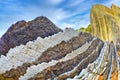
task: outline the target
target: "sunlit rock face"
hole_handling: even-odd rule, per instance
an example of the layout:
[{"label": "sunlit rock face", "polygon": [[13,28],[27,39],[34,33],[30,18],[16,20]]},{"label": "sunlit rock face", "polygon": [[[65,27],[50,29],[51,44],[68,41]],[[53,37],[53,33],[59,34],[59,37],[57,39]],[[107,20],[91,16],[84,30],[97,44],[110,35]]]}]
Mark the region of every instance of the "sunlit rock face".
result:
[{"label": "sunlit rock face", "polygon": [[53,23],[47,18],[43,16],[39,16],[41,17],[38,17],[35,19],[31,21],[27,22],[23,20],[16,23],[11,26],[5,34],[1,37],[0,42],[0,56],[1,54],[6,55],[6,54],[10,48],[15,48],[13,47],[18,46],[22,44],[26,44],[28,41],[32,41],[36,39],[38,38],[36,37],[46,38],[44,37],[50,36],[57,33],[63,31],[60,29]]},{"label": "sunlit rock face", "polygon": [[93,6],[90,13],[91,28],[92,32],[91,33],[96,36],[97,36],[101,39],[106,41],[106,40],[110,42],[112,41],[117,42],[119,42],[120,38],[119,35],[120,37],[120,8],[114,5],[111,6],[111,8],[107,8],[107,7],[102,5],[96,4],[97,5],[93,5]]}]

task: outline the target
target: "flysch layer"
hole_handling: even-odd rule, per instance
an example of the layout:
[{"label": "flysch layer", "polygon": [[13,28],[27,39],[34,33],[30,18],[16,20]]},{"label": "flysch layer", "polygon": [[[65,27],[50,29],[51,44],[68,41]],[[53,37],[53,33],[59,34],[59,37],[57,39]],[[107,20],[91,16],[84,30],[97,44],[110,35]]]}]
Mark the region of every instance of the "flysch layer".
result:
[{"label": "flysch layer", "polygon": [[42,53],[43,52],[49,48],[49,47],[53,47],[54,46],[62,41],[66,41],[72,38],[73,37],[78,36],[79,33],[71,29],[66,29],[65,31],[61,32],[50,37],[48,37],[44,39],[43,39],[39,37],[36,41],[32,42],[28,42],[25,47],[25,45],[23,45],[19,46],[10,50],[7,55],[8,56],[1,56],[0,61],[0,74],[4,73],[4,72],[9,70],[13,68],[17,68],[15,67],[20,66],[24,63],[30,62],[30,63],[36,60]]}]

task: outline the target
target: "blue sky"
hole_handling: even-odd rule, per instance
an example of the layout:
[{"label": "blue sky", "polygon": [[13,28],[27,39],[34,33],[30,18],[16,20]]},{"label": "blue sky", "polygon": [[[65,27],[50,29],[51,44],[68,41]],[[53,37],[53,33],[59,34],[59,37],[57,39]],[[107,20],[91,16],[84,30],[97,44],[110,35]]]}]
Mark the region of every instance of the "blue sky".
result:
[{"label": "blue sky", "polygon": [[25,20],[28,21],[33,19],[39,16],[45,16],[47,17],[52,21],[59,27],[63,29],[66,27],[71,27],[75,29],[82,27],[86,27],[90,22],[89,19],[89,13],[91,8],[93,4],[102,4],[108,6],[109,8],[111,4],[115,4],[119,6],[120,4],[120,0],[0,0],[0,37],[4,34],[9,27],[16,22],[21,20]]}]

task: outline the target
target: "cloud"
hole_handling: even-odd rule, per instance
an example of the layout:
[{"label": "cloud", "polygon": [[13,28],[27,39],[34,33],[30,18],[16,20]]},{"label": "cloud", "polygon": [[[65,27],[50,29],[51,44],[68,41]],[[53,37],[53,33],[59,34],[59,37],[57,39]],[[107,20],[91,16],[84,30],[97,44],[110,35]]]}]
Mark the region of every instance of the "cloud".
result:
[{"label": "cloud", "polygon": [[19,11],[19,9],[23,8],[20,6],[20,2],[15,0],[6,0],[4,1],[0,1],[0,10],[7,11],[8,11],[8,14],[10,12]]},{"label": "cloud", "polygon": [[71,0],[69,4],[70,7],[71,5],[71,7],[79,5],[79,4],[84,2],[86,0]]},{"label": "cloud", "polygon": [[107,2],[103,3],[105,5],[109,7],[113,4],[118,5],[120,5],[120,0],[108,0]]},{"label": "cloud", "polygon": [[[38,16],[42,16],[40,15],[46,16],[52,20],[54,22],[56,23],[54,24],[62,24],[62,23],[59,22],[63,22],[64,22],[63,24],[63,25],[66,23],[66,24],[70,24],[69,18],[71,19],[73,18],[74,20],[74,16],[75,16],[81,13],[86,11],[87,9],[88,11],[88,7],[90,6],[88,6],[81,8],[83,5],[80,3],[83,3],[83,1],[85,0],[80,0],[82,1],[78,0],[74,1],[75,0],[70,0],[71,3],[72,1],[72,3],[68,5],[68,7],[72,5],[71,4],[74,6],[81,5],[78,8],[72,7],[69,8],[74,9],[74,11],[69,10],[65,10],[66,7],[55,7],[51,6],[53,7],[49,6],[51,7],[47,6],[49,7],[44,6],[44,3],[41,7],[41,5],[32,5],[29,3],[28,2],[27,6],[20,5],[22,4],[22,3],[18,1],[18,2],[15,3],[17,4],[14,4],[16,0],[8,0],[4,2],[1,4],[7,5],[9,6],[5,6],[5,9],[13,13],[14,14],[5,14],[2,18],[3,20],[8,22],[10,24],[16,23],[15,22],[23,19],[28,21],[29,20],[33,19]],[[55,4],[59,4],[65,1],[63,0],[48,0],[48,2]],[[86,2],[84,3],[85,5],[85,3],[88,4],[88,2]],[[63,21],[66,20],[68,21],[65,21],[65,22]],[[8,28],[10,25],[8,26],[7,24]],[[83,14],[82,16],[84,16]],[[5,23],[4,21],[3,23]],[[5,19],[7,20],[4,20]]]},{"label": "cloud", "polygon": [[0,39],[2,36],[6,31],[3,29],[1,29],[0,32]]},{"label": "cloud", "polygon": [[60,4],[60,3],[64,1],[65,0],[49,0],[47,1],[54,5]]},{"label": "cloud", "polygon": [[1,27],[5,27],[4,30],[5,28],[5,32],[10,26],[11,25],[17,21],[24,20],[28,21],[33,19],[39,16],[46,16],[56,24],[60,23],[58,22],[65,19],[63,18],[66,18],[68,14],[68,13],[61,8],[59,8],[47,7],[48,8],[44,7],[40,8],[42,7],[38,5],[29,5],[25,7],[21,8],[23,7],[19,8],[19,6],[16,6],[14,7],[14,5],[11,5],[14,3],[8,3],[6,2],[5,4],[10,6],[12,7],[8,9],[7,7],[6,10],[9,9],[7,10],[12,10],[9,12],[13,12],[13,7],[14,9],[15,7],[14,11],[16,8],[17,12],[16,10],[14,14],[2,14],[0,13],[1,22],[0,23],[0,29]]},{"label": "cloud", "polygon": [[[77,5],[80,5],[78,4],[83,3],[83,0],[82,1],[78,0],[74,1],[75,0],[70,0],[70,4],[69,4],[66,6],[64,8],[62,4],[60,7],[55,7],[54,5],[57,5],[65,1],[63,0],[48,0],[47,4],[48,3],[53,5],[53,6],[39,5],[40,2],[36,4],[38,4],[38,5],[32,4],[34,3],[29,3],[25,6],[23,6],[22,2],[18,1],[16,3],[16,0],[7,0],[3,2],[0,1],[1,4],[4,5],[4,8],[0,7],[0,11],[1,9],[5,9],[3,10],[7,12],[4,14],[0,13],[1,16],[0,17],[1,18],[0,27],[1,29],[1,26],[4,27],[4,30],[0,31],[1,32],[6,31],[9,27],[11,25],[17,21],[24,20],[28,21],[34,19],[35,17],[42,16],[46,16],[55,23],[59,27],[63,29],[66,27],[78,28],[79,26],[83,26],[88,23],[85,23],[87,18],[88,17],[84,17],[85,15],[80,16],[82,18],[78,18],[78,16],[79,16],[78,13],[79,14],[86,11],[87,9],[88,11],[88,7],[82,7],[82,5],[78,7]],[[68,7],[70,7],[70,8],[66,10],[67,9],[64,9]],[[74,11],[71,11],[71,9],[74,9]],[[43,3],[45,3],[44,1]],[[88,2],[87,3],[88,5]]]},{"label": "cloud", "polygon": [[88,25],[89,24],[90,24],[89,16],[88,12],[87,14],[76,16],[74,17],[69,19],[69,22],[67,19],[65,23],[64,21],[60,23],[62,24],[61,25],[64,30],[65,28],[66,27],[70,27],[76,29],[80,28],[81,27],[87,27]]},{"label": "cloud", "polygon": [[58,24],[63,28],[61,29],[70,28],[74,28],[72,27],[76,25],[75,24],[69,23],[62,23],[62,25]]},{"label": "cloud", "polygon": [[[72,3],[75,5],[67,4],[66,8],[67,7],[70,7],[66,9],[73,8],[71,9],[75,9],[69,12],[69,10],[68,10],[66,15],[68,16],[66,17],[65,17],[63,21],[62,22],[61,21],[59,25],[63,28],[67,27],[71,27],[72,28],[77,29],[81,27],[87,27],[88,25],[89,23],[90,25],[90,21],[89,17],[90,19],[89,14],[90,8],[93,6],[91,5],[95,3],[92,1],[88,1],[84,2],[84,0],[79,1],[81,0],[75,0],[77,1],[70,0],[72,1],[68,3]],[[86,5],[88,6],[85,6]]]},{"label": "cloud", "polygon": [[0,20],[1,18],[0,25],[0,29],[4,27],[4,30],[0,30],[1,33],[7,30],[11,24],[15,23],[15,22],[20,20],[24,20],[28,21],[34,19],[36,17],[41,16],[45,16],[49,18],[51,20],[59,27],[63,29],[66,27],[71,27],[75,29],[82,27],[86,27],[90,22],[89,17],[90,10],[93,4],[100,3],[109,6],[113,3],[119,5],[120,5],[120,1],[118,0],[110,0],[99,2],[98,1],[100,0],[35,0],[37,1],[29,0],[11,0],[6,0],[4,1],[0,0]]}]

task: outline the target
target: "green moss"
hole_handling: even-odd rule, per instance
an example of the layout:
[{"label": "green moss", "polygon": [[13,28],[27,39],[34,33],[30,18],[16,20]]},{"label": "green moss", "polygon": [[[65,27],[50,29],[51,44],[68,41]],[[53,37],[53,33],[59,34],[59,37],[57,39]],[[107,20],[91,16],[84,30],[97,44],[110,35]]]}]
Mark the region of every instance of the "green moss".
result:
[{"label": "green moss", "polygon": [[75,30],[78,31],[84,31],[85,28],[82,27],[82,28]]},{"label": "green moss", "polygon": [[76,30],[79,31],[90,32],[91,30],[91,24],[89,24],[87,28],[80,27],[82,28],[78,29]]},{"label": "green moss", "polygon": [[91,24],[89,24],[87,28],[86,27],[84,31],[86,32],[90,32],[91,30]]}]

